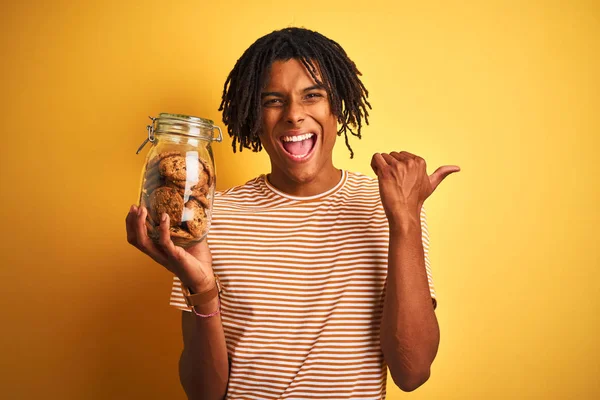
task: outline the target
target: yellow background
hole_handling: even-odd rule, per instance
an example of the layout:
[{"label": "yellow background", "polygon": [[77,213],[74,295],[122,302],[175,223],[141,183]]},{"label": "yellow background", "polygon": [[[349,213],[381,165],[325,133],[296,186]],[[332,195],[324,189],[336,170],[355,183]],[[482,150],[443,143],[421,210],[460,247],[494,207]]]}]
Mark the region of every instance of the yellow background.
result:
[{"label": "yellow background", "polygon": [[[320,31],[340,43],[362,71],[374,110],[362,141],[351,140],[357,156],[351,161],[341,139],[334,153],[337,166],[373,175],[368,164],[374,151],[408,150],[427,159],[429,174],[442,164],[460,164],[462,172],[449,176],[426,203],[431,241],[431,258],[437,294],[441,342],[429,382],[409,395],[388,384],[390,399],[600,399],[599,242],[600,58],[600,4],[596,1],[477,2],[279,1],[93,1],[3,1],[0,11],[1,141],[1,301],[2,307],[0,397],[8,399],[184,399],[176,371],[181,348],[180,313],[168,306],[171,274],[126,243],[124,219],[129,206],[136,201],[143,156],[134,153],[146,134],[147,116],[169,111],[211,118],[222,126],[218,107],[224,81],[239,56],[258,37],[284,26],[303,26]],[[229,140],[215,146],[219,189],[242,183],[269,168],[267,154],[232,154]]]}]

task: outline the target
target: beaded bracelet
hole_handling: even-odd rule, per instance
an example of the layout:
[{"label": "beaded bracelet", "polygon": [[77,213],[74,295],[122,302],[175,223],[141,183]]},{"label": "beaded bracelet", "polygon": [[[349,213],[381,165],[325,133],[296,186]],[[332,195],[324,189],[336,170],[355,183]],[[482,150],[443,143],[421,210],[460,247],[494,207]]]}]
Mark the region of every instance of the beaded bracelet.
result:
[{"label": "beaded bracelet", "polygon": [[220,296],[217,296],[218,302],[218,309],[212,313],[208,314],[203,314],[199,313],[196,311],[194,306],[191,307],[192,311],[198,316],[205,318],[211,317],[221,312],[221,307]]}]

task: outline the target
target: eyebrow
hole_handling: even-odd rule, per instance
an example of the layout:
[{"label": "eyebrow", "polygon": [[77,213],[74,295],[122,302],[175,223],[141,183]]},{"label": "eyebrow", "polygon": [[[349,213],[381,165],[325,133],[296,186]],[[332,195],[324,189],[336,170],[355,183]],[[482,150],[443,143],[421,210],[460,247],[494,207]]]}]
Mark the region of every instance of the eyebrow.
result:
[{"label": "eyebrow", "polygon": [[[261,94],[261,98],[267,97],[269,96],[280,97],[284,97],[283,93],[277,92],[262,92]],[[303,88],[303,92],[307,92],[313,90],[325,90],[325,87],[322,85],[316,84],[311,86],[304,89]]]}]

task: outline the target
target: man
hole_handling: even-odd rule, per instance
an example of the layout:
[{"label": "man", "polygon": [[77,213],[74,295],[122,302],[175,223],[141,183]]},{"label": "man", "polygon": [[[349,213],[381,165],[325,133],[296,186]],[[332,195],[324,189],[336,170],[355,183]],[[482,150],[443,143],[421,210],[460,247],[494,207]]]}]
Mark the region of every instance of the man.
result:
[{"label": "man", "polygon": [[[388,366],[395,384],[405,391],[412,391],[428,380],[439,342],[439,329],[435,313],[436,302],[427,257],[427,234],[423,203],[447,175],[460,170],[455,166],[443,166],[428,177],[424,159],[407,152],[373,155],[371,165],[378,179],[334,168],[331,155],[338,134],[344,134],[349,150],[348,132],[359,137],[363,119],[368,123],[368,93],[359,78],[360,72],[338,44],[316,32],[289,27],[258,39],[237,62],[225,84],[221,110],[235,149],[267,150],[271,163],[271,173],[215,195],[209,239],[185,251],[170,241],[168,214],[162,220],[160,245],[153,245],[147,235],[144,223],[148,210],[132,206],[127,218],[128,241],[175,274],[171,304],[181,309],[184,347],[180,361],[180,379],[189,399],[278,399],[282,398],[361,399],[384,399]],[[187,307],[183,294],[202,297],[195,307]],[[220,278],[223,291],[216,296],[216,276]]]}]

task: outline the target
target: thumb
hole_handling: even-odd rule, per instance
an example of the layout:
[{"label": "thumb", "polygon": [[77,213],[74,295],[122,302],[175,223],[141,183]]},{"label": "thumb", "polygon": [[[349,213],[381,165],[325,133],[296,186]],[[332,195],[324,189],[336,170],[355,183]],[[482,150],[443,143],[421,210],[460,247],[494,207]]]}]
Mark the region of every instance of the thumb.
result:
[{"label": "thumb", "polygon": [[449,175],[456,172],[460,171],[460,166],[441,166],[429,177],[431,186],[433,192],[441,182]]}]

